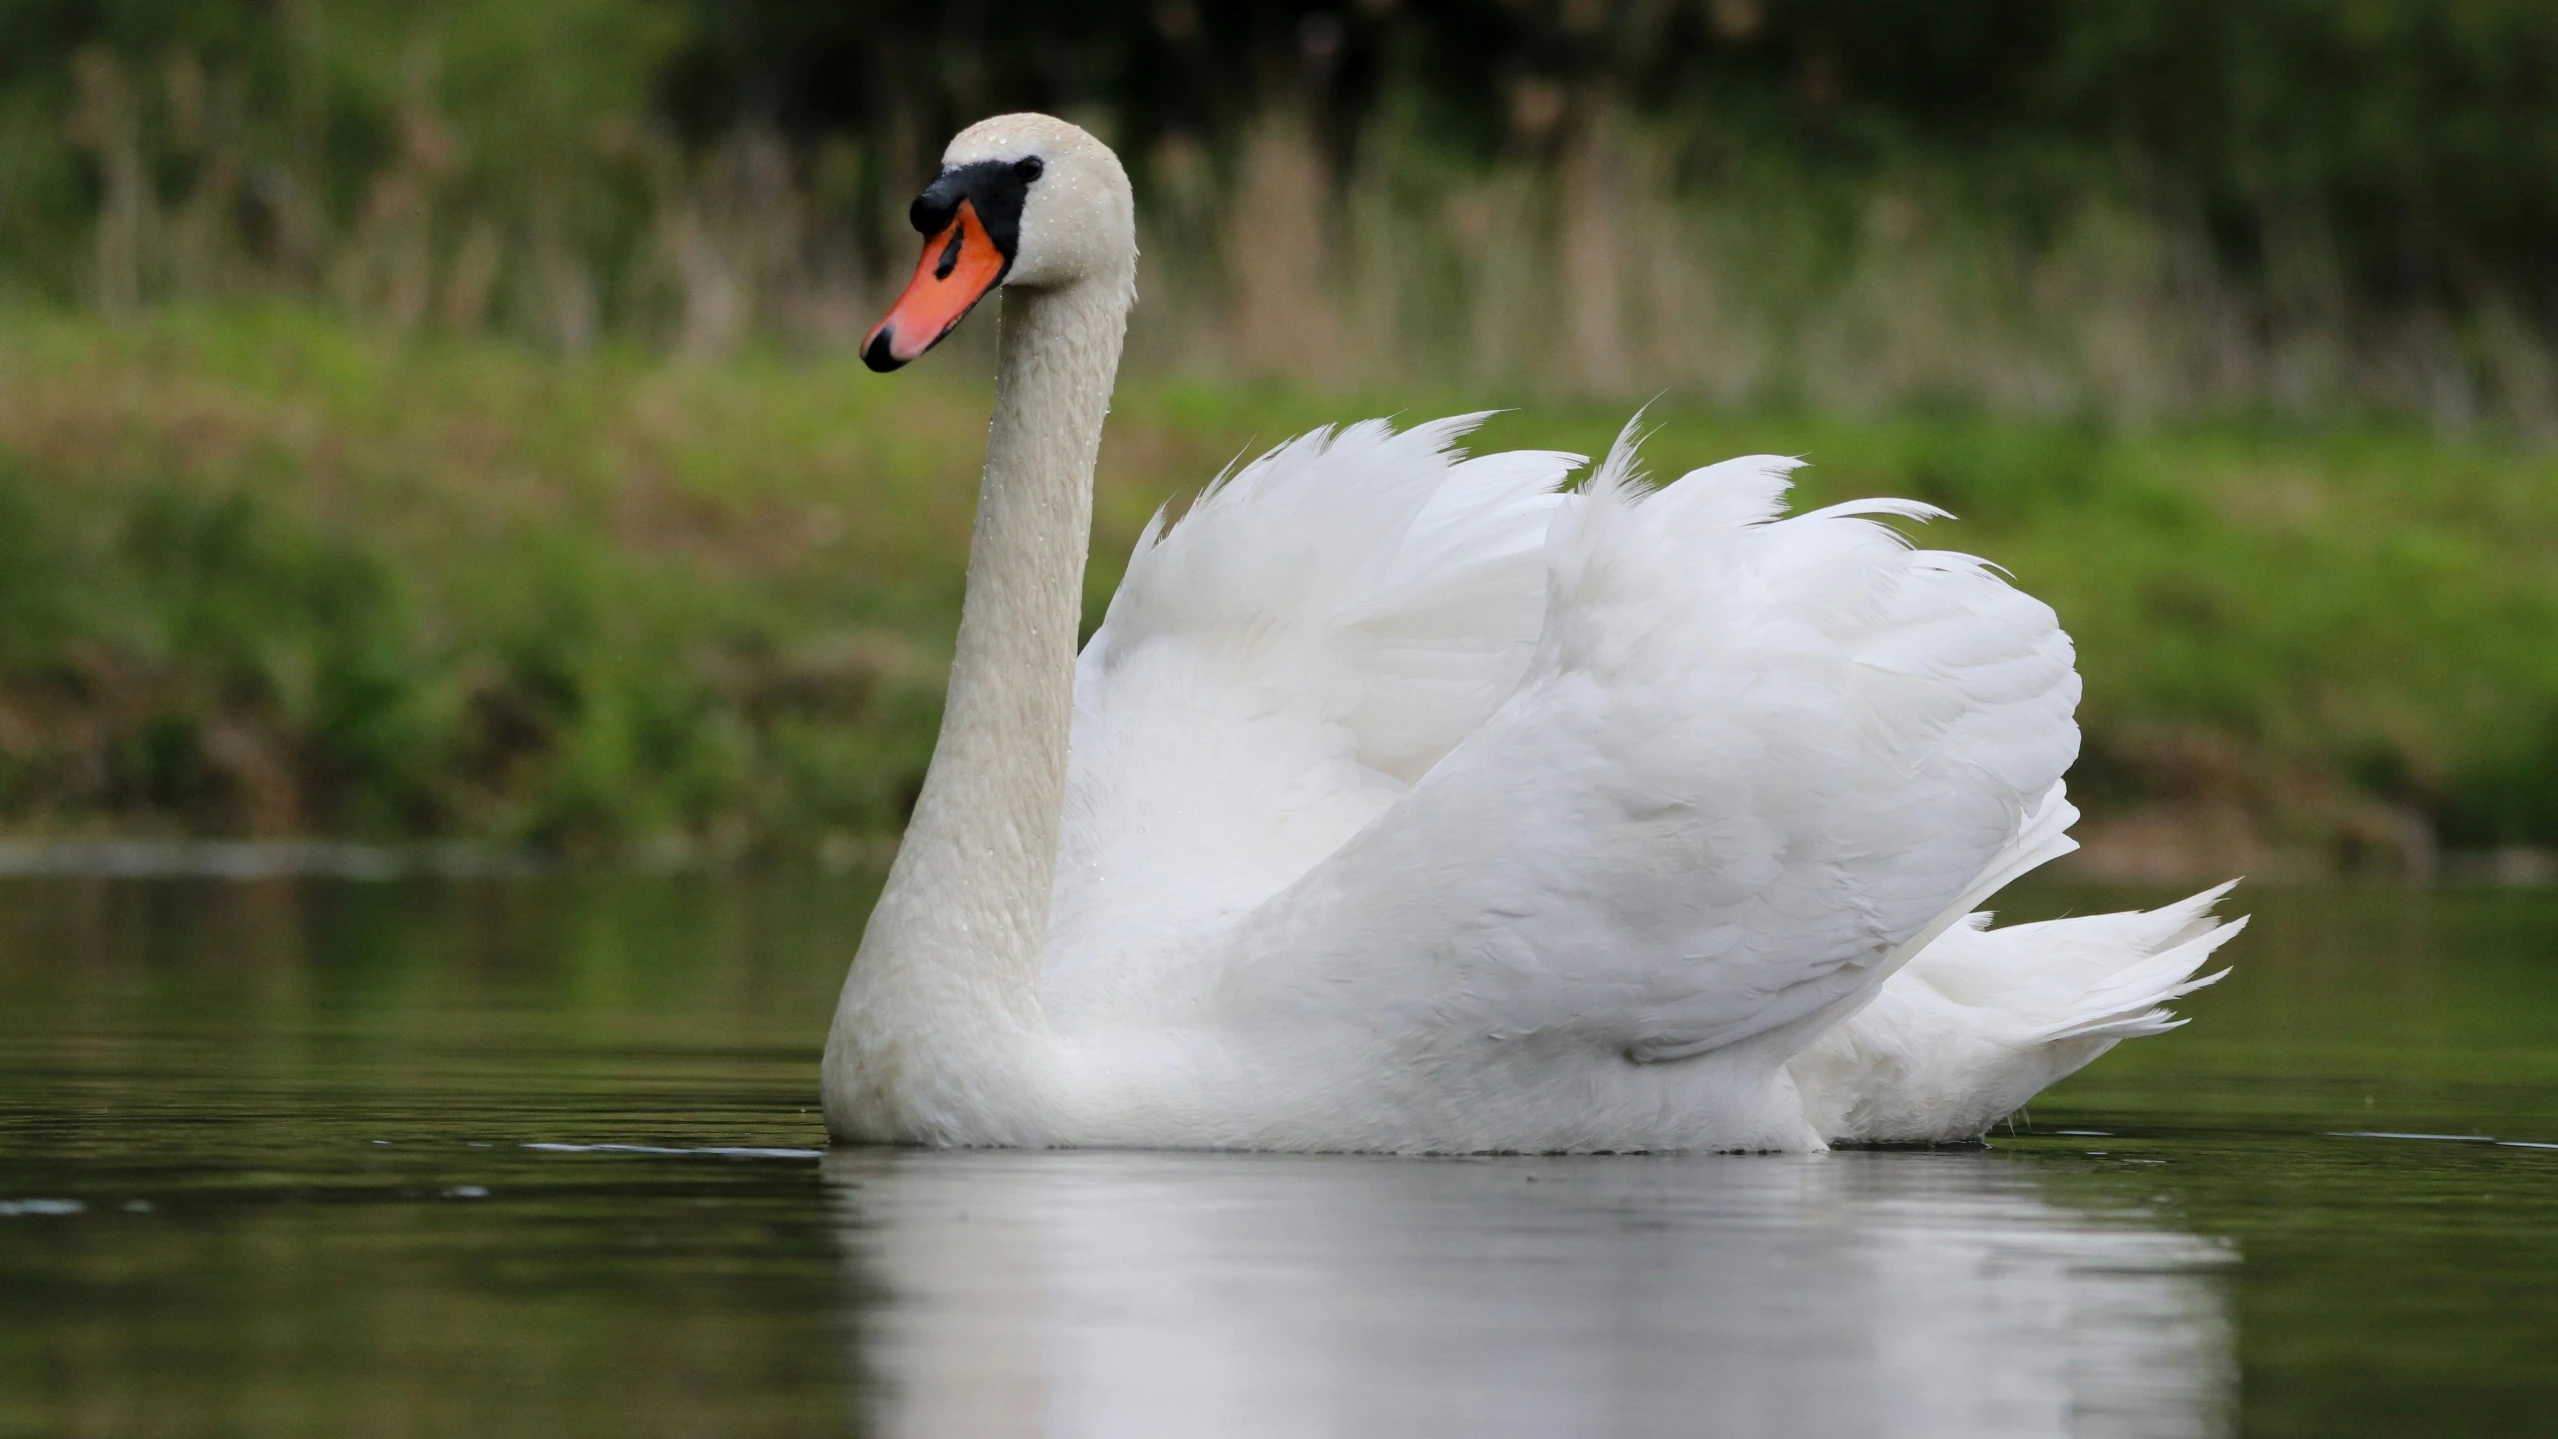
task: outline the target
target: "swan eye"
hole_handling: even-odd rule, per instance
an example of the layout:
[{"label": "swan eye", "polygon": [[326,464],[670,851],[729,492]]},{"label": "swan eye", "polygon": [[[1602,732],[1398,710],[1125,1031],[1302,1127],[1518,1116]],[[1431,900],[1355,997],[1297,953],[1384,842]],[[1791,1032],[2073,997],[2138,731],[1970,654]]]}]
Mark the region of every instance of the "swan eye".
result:
[{"label": "swan eye", "polygon": [[1013,167],[1015,175],[1025,184],[1038,180],[1044,172],[1044,162],[1036,155],[1019,160]]}]

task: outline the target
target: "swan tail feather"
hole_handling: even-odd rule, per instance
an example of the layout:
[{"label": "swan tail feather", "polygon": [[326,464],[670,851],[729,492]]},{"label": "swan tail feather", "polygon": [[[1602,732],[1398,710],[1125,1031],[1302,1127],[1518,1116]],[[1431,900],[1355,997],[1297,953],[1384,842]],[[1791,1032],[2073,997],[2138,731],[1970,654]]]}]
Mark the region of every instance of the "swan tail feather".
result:
[{"label": "swan tail feather", "polygon": [[2247,927],[2244,916],[2215,926],[2176,946],[2139,958],[2088,991],[2080,1006],[2044,1028],[2040,1037],[2047,1043],[2090,1038],[2123,1039],[2164,1033],[2185,1023],[2163,1006],[2218,981],[2230,972],[2227,966],[2208,974],[2199,974],[2217,949]]},{"label": "swan tail feather", "polygon": [[1990,928],[1988,914],[1975,912],[1945,931],[1883,985],[1870,1005],[1824,1034],[1788,1064],[1815,1125],[1831,1143],[1934,1143],[1974,1141],[2041,1091],[2128,1039],[2165,1033],[2184,1024],[2167,1006],[2227,975],[2227,967],[2205,973],[2215,953],[2246,928],[2245,917],[2220,921],[2211,913],[2235,881],[2160,908]]}]

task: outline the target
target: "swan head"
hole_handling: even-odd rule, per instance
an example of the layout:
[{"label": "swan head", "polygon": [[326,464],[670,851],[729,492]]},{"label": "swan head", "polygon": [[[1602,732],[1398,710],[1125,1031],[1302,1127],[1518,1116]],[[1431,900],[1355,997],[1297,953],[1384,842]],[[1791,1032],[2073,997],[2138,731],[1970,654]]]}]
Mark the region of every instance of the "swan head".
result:
[{"label": "swan head", "polygon": [[945,149],[940,173],[910,206],[909,221],[924,237],[923,252],[908,288],[863,342],[863,359],[874,371],[891,371],[915,359],[950,333],[977,303],[997,288],[1054,289],[1097,280],[1127,285],[1132,279],[1136,254],[1132,190],[1115,152],[1083,129],[1054,117],[1025,113],[992,117],[966,128]]}]

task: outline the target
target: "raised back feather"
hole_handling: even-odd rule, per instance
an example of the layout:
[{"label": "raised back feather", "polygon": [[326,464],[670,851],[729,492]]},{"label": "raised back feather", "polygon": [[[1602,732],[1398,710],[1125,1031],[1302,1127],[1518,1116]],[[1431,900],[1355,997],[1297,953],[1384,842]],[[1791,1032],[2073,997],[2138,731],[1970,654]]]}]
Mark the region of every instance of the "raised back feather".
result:
[{"label": "raised back feather", "polygon": [[[1584,456],[1523,450],[1466,458],[1454,445],[1485,417],[1476,413],[1396,431],[1382,419],[1316,432],[1274,448],[1206,490],[1177,524],[1150,524],[1079,667],[1066,818],[1053,909],[1050,992],[1070,990],[1101,924],[1136,911],[1152,915],[1148,933],[1168,942],[1266,897],[1344,842],[1477,727],[1510,694],[1534,650],[1543,617],[1544,540],[1565,480]],[[1128,944],[1113,934],[1101,963],[1129,973]]]}]

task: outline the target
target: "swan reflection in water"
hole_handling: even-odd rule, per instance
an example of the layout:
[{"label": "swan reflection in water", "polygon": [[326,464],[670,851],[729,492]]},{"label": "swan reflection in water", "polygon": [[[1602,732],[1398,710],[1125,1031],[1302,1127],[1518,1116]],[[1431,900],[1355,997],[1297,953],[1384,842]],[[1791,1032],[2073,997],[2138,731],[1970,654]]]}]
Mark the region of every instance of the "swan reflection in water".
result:
[{"label": "swan reflection in water", "polygon": [[1980,1152],[1845,1152],[1812,1156],[1446,1160],[1250,1155],[960,1152],[838,1149],[825,1164],[847,1254],[857,1371],[871,1377],[865,1426],[890,1435],[1214,1436],[1317,1435],[2205,1435],[2225,1432],[2236,1379],[2216,1271],[2234,1257],[2226,1247],[2128,1211],[2055,1205],[2015,1160]]}]

